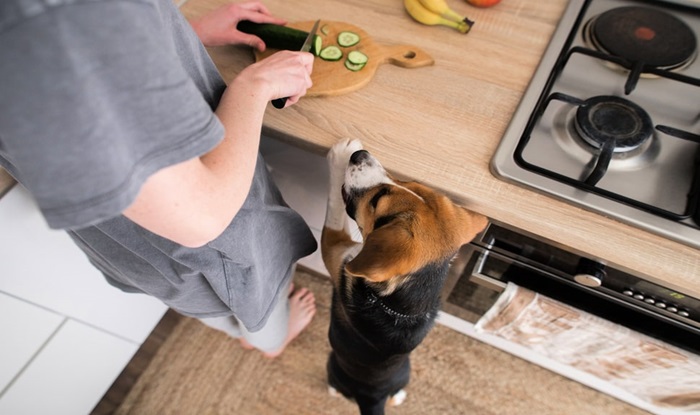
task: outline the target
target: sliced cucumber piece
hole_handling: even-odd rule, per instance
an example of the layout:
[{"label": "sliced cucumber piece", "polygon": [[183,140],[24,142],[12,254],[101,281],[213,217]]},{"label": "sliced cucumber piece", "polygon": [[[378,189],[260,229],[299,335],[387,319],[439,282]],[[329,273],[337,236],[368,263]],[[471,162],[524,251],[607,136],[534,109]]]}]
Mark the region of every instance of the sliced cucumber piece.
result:
[{"label": "sliced cucumber piece", "polygon": [[343,56],[343,52],[336,46],[332,45],[326,47],[322,49],[319,55],[321,58],[327,61],[336,61],[340,60]]},{"label": "sliced cucumber piece", "polygon": [[338,34],[337,43],[342,47],[348,47],[356,45],[360,40],[360,36],[354,32],[348,31],[343,31]]},{"label": "sliced cucumber piece", "polygon": [[348,69],[354,72],[356,72],[364,68],[365,64],[355,64],[346,59],[344,63],[344,66]]},{"label": "sliced cucumber piece", "polygon": [[321,37],[315,34],[314,43],[310,51],[314,56],[319,56],[323,46],[323,41]]},{"label": "sliced cucumber piece", "polygon": [[321,27],[320,30],[322,34],[327,36],[329,32],[329,29],[327,25],[325,25]]},{"label": "sliced cucumber piece", "polygon": [[368,60],[368,56],[361,52],[356,50],[355,50],[353,51],[352,51],[348,54],[347,61],[355,65],[362,65],[366,64]]}]

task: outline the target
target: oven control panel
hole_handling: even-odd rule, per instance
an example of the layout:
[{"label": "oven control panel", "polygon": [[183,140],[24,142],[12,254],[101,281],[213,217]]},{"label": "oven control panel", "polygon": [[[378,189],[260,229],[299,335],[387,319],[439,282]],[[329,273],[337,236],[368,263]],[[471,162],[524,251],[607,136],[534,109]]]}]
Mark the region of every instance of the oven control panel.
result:
[{"label": "oven control panel", "polygon": [[[691,311],[687,308],[678,304],[674,301],[656,296],[647,294],[641,291],[637,291],[631,288],[629,288],[622,291],[623,295],[630,297],[635,300],[654,306],[658,308],[685,318],[691,318]],[[682,294],[674,293],[676,296],[680,296],[680,298],[686,298]]]},{"label": "oven control panel", "polygon": [[[700,332],[700,300],[675,290],[651,282],[640,277],[623,271],[610,264],[605,264],[585,257],[537,237],[493,223],[472,242],[488,251],[509,258],[509,264],[524,264],[528,269],[549,277],[543,280],[557,280],[584,291],[615,302],[627,304],[632,309],[641,310],[665,320],[670,320],[685,326],[691,326]],[[504,270],[498,274],[508,274]]]}]

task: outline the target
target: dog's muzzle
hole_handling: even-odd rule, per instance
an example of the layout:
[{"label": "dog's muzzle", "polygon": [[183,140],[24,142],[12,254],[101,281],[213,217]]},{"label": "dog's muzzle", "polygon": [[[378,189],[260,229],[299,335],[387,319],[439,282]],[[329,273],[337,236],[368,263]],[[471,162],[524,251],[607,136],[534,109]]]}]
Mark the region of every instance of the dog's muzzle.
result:
[{"label": "dog's muzzle", "polygon": [[350,217],[354,219],[356,208],[356,201],[369,189],[373,188],[382,183],[394,183],[388,176],[380,162],[376,159],[366,150],[357,150],[351,156],[345,174],[345,178],[342,190],[343,199],[346,206],[346,211]]},{"label": "dog's muzzle", "polygon": [[351,155],[346,172],[345,181],[341,189],[342,197],[345,204],[347,214],[350,218],[355,219],[356,205],[356,200],[365,192],[368,187],[364,182],[369,172],[375,168],[378,163],[375,163],[373,158],[367,150],[358,150]]},{"label": "dog's muzzle", "polygon": [[363,163],[369,163],[371,159],[370,153],[368,151],[364,150],[358,150],[353,153],[350,158],[350,164],[353,165],[359,165]]},{"label": "dog's muzzle", "polygon": [[354,193],[347,192],[345,184],[341,188],[341,192],[342,196],[345,206],[345,210],[348,215],[351,219],[355,220],[356,205],[355,200],[358,194]]}]

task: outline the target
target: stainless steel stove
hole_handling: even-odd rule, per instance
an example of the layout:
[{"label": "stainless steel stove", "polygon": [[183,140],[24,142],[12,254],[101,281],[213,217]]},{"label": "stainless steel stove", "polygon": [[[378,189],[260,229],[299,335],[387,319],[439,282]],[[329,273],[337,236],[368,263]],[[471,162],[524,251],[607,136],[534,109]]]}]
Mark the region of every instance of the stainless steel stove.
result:
[{"label": "stainless steel stove", "polygon": [[700,1],[571,0],[534,76],[491,163],[493,173],[502,179],[525,185],[583,207],[700,249],[700,61],[697,50],[700,33]]}]

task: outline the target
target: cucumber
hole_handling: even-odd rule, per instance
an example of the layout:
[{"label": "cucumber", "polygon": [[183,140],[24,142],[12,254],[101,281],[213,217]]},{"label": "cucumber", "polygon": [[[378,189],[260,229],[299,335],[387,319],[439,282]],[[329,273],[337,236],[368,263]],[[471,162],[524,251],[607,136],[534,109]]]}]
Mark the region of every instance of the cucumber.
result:
[{"label": "cucumber", "polygon": [[323,42],[321,37],[317,35],[315,35],[314,42],[310,52],[314,54],[314,56],[320,56],[320,54],[323,48]]},{"label": "cucumber", "polygon": [[336,46],[332,45],[326,47],[322,49],[319,55],[321,58],[327,61],[339,61],[343,56],[343,52]]},{"label": "cucumber", "polygon": [[343,31],[338,34],[337,40],[338,44],[342,47],[348,47],[356,45],[360,40],[360,36],[354,32],[348,31]]},{"label": "cucumber", "polygon": [[349,53],[345,62],[345,67],[350,70],[355,72],[363,69],[366,64],[368,60],[368,56],[361,52],[356,50],[354,50]]},{"label": "cucumber", "polygon": [[[237,24],[237,29],[242,32],[249,34],[256,35],[264,41],[267,48],[285,50],[300,50],[305,40],[309,33],[304,31],[285,26],[270,24],[255,23],[250,21],[242,21]],[[319,57],[322,44],[322,40],[319,35],[315,35],[310,52]]]},{"label": "cucumber", "polygon": [[355,72],[359,71],[364,68],[365,64],[355,64],[346,59],[344,63],[344,65],[347,69],[352,71]]},{"label": "cucumber", "polygon": [[366,64],[368,60],[368,56],[361,52],[356,50],[353,50],[348,54],[347,61],[355,65],[364,65]]}]

